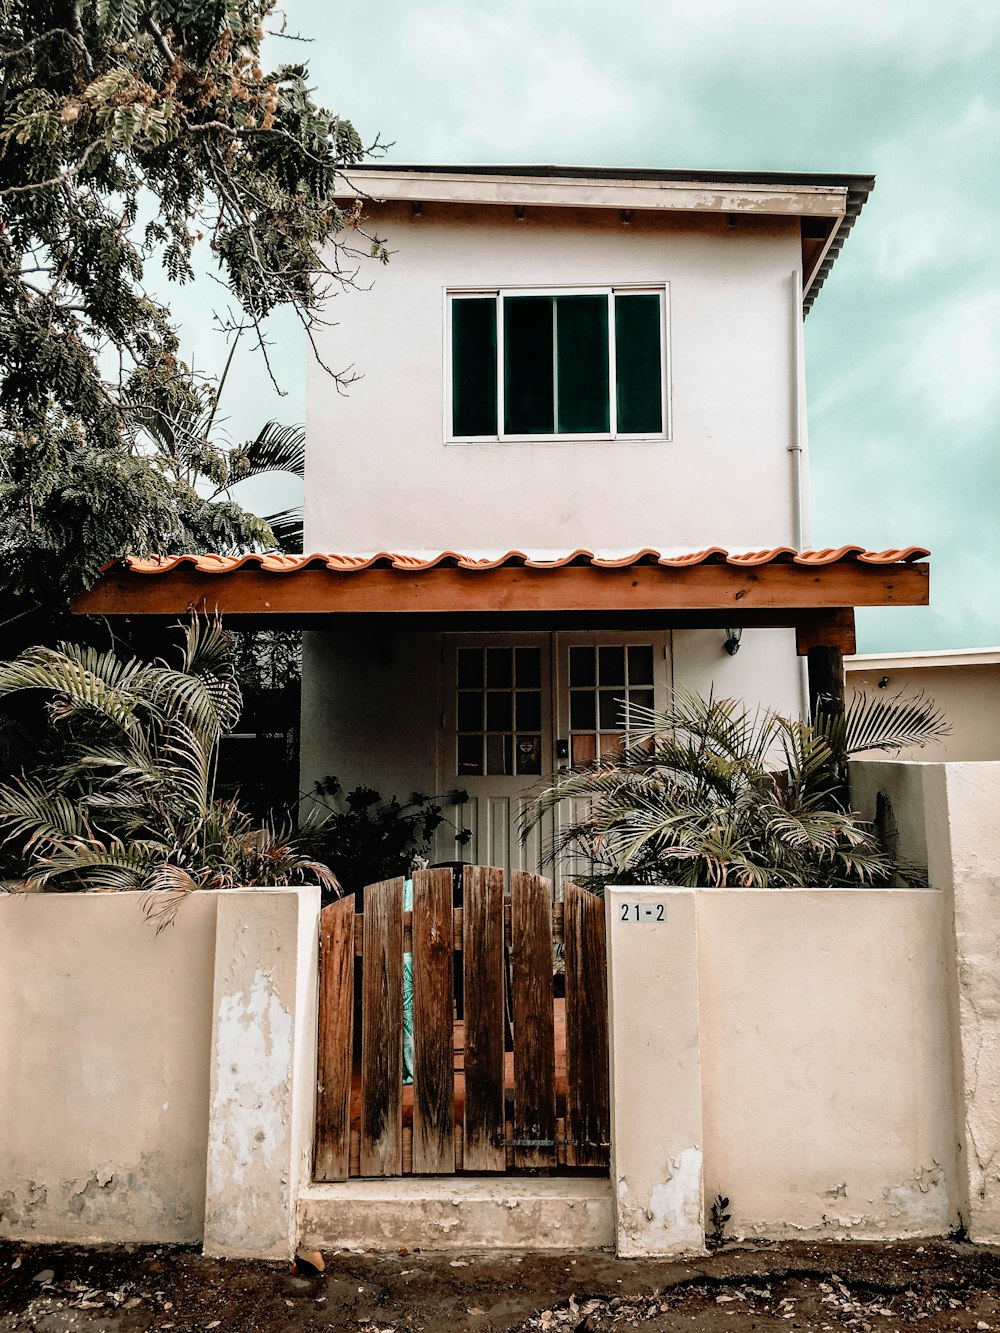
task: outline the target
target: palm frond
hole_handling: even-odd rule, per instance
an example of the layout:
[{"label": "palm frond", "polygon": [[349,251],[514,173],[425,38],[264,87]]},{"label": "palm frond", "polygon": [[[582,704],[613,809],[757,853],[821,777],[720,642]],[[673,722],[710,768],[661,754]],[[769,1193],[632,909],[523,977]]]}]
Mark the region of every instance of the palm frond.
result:
[{"label": "palm frond", "polygon": [[291,472],[303,479],[305,470],[305,428],[300,425],[283,426],[274,421],[268,421],[252,442],[245,445],[242,451],[247,463],[247,476],[254,476],[273,471]]}]

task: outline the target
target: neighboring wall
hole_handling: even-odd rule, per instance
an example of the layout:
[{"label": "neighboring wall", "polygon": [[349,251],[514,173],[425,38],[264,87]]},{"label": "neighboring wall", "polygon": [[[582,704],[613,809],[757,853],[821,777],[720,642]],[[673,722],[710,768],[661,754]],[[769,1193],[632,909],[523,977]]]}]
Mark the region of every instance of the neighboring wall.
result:
[{"label": "neighboring wall", "polygon": [[[901,691],[908,695],[923,693],[931,697],[944,713],[952,728],[952,733],[941,742],[923,748],[913,747],[900,751],[899,758],[942,761],[1000,760],[1000,649],[860,657],[845,662],[848,691],[857,687],[890,698]],[[888,678],[884,691],[878,689],[878,681]]]},{"label": "neighboring wall", "polygon": [[[392,260],[385,271],[366,268],[360,288],[337,295],[336,323],[317,332],[324,363],[360,375],[345,393],[310,359],[305,540],[307,550],[590,548],[688,547],[715,544],[746,550],[793,541],[791,455],[798,365],[795,332],[801,317],[796,288],[801,262],[798,220],[774,218],[635,214],[625,227],[617,211],[532,209],[519,221],[510,207],[452,208],[427,204],[421,214],[372,202],[366,206],[370,228],[387,238]],[[669,283],[673,438],[668,441],[444,444],[446,287],[582,286],[623,283]]]}]

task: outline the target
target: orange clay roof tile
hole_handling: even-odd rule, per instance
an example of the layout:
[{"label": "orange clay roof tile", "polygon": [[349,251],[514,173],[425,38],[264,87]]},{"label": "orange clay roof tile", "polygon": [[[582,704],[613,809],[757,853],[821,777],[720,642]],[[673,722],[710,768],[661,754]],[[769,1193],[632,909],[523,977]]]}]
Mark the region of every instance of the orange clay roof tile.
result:
[{"label": "orange clay roof tile", "polygon": [[848,560],[875,565],[909,563],[926,558],[931,553],[919,545],[872,552],[857,544],[798,552],[788,545],[748,552],[731,552],[717,546],[690,552],[672,552],[646,547],[627,555],[603,555],[584,549],[561,553],[551,552],[530,554],[516,549],[502,554],[465,554],[453,551],[430,553],[323,554],[292,555],[279,553],[230,556],[217,554],[141,557],[129,556],[118,562],[134,574],[161,575],[182,567],[206,574],[228,574],[247,567],[274,574],[293,573],[306,568],[325,569],[342,574],[375,568],[387,568],[411,572],[443,567],[480,571],[508,567],[550,569],[586,565],[607,569],[646,565],[682,568],[705,563],[723,563],[739,566],[758,566],[779,562],[821,567]]}]

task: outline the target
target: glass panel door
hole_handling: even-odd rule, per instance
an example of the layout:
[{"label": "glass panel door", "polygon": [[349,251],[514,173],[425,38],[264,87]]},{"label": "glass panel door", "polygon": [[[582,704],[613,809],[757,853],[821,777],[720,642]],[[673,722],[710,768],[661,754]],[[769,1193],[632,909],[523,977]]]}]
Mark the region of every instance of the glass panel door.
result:
[{"label": "glass panel door", "polygon": [[[543,863],[548,827],[536,826],[523,843],[521,833],[540,783],[553,769],[551,639],[549,634],[502,635],[456,635],[444,637],[444,696],[438,758],[438,790],[445,798],[444,814],[455,825],[444,824],[438,832],[435,854],[437,860],[456,860],[549,874]],[[454,805],[446,803],[449,792],[464,792],[466,800]]]}]

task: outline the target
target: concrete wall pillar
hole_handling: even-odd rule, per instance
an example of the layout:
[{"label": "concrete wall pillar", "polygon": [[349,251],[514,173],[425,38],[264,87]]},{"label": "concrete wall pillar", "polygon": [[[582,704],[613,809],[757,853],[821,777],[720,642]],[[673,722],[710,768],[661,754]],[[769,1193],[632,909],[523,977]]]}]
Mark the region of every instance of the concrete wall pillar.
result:
[{"label": "concrete wall pillar", "polygon": [[696,904],[693,890],[616,888],[606,892],[611,1084],[612,1161],[611,1166],[617,1252],[622,1258],[704,1252],[704,1194]]},{"label": "concrete wall pillar", "polygon": [[309,1180],[315,1093],[319,888],[236,890],[220,895],[217,916],[204,1246],[206,1254],[275,1259],[291,1258],[296,1246],[296,1210],[299,1188]]},{"label": "concrete wall pillar", "polygon": [[934,765],[935,772],[925,774],[927,854],[932,883],[951,891],[954,971],[953,1029],[956,1052],[957,1129],[959,1142],[959,1206],[972,1240],[982,1243],[1000,1243],[1000,762],[971,762]]}]

